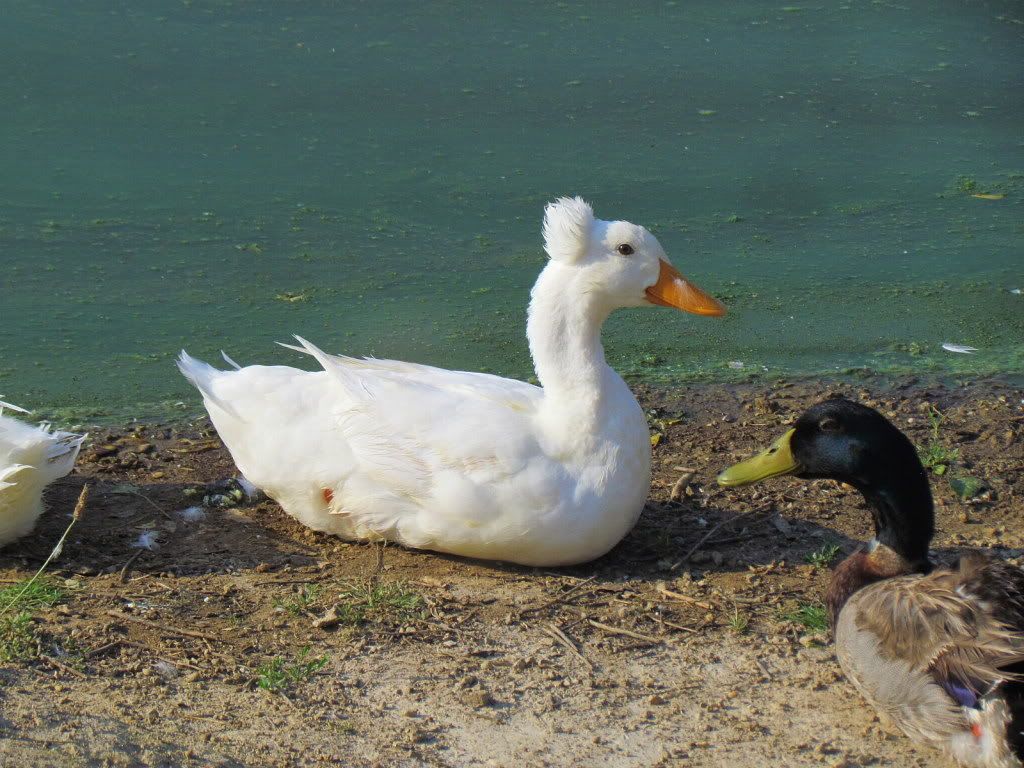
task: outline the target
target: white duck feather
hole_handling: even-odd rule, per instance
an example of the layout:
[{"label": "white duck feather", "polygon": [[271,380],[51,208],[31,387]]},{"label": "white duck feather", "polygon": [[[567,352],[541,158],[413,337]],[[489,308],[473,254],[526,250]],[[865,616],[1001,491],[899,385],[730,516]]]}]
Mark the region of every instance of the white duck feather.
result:
[{"label": "white duck feather", "polygon": [[44,509],[42,496],[45,486],[70,472],[73,468],[85,436],[51,429],[47,424],[35,426],[3,414],[4,408],[28,414],[25,409],[0,401],[0,547],[29,533]]},{"label": "white duck feather", "polygon": [[301,337],[293,348],[314,357],[323,370],[310,372],[282,366],[250,366],[222,372],[182,352],[178,368],[202,393],[209,415],[243,475],[306,526],[350,539],[387,539],[412,547],[532,565],[556,566],[587,561],[606,553],[635,525],[649,491],[651,449],[645,416],[623,379],[605,363],[599,332],[604,321],[614,308],[661,304],[711,316],[725,312],[720,303],[684,280],[668,262],[658,241],[643,226],[596,220],[589,205],[578,198],[564,198],[546,207],[544,225],[545,247],[551,258],[532,290],[527,332],[540,386],[487,374],[448,370],[406,362],[329,355]]}]

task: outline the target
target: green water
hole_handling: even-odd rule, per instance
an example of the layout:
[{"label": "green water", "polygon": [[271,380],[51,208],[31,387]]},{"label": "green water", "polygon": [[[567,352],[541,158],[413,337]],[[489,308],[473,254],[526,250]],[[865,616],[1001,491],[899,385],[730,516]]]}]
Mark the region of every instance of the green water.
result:
[{"label": "green water", "polygon": [[[731,314],[719,321],[652,309],[618,313],[605,331],[609,360],[621,370],[664,381],[746,375],[832,374],[849,368],[975,373],[1021,371],[1024,353],[1024,276],[1024,7],[1018,2],[834,2],[789,6],[752,2],[586,3],[258,2],[32,2],[7,0],[0,29],[0,393],[25,407],[71,407],[92,418],[160,415],[181,398],[193,409],[199,400],[172,367],[179,348],[211,360],[222,347],[240,362],[310,362],[271,343],[298,332],[327,349],[528,377],[523,317],[529,288],[543,263],[539,232],[543,202],[564,194],[583,194],[603,218],[626,218],[651,227],[681,271],[728,302]],[[980,348],[974,357],[944,352],[942,341]]]}]

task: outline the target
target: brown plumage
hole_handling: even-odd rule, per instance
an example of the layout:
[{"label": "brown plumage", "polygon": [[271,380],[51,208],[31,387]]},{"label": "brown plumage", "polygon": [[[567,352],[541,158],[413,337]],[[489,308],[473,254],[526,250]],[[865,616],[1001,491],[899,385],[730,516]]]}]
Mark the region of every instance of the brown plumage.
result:
[{"label": "brown plumage", "polygon": [[[839,398],[820,403],[800,417],[786,442],[773,444],[772,455],[749,463],[757,480],[777,464],[796,476],[837,479],[860,490],[871,510],[876,536],[866,547],[852,554],[836,568],[826,599],[832,616],[838,661],[849,679],[874,708],[915,741],[942,750],[963,765],[984,768],[1023,768],[1024,748],[1024,570],[976,553],[963,557],[956,567],[933,570],[927,552],[934,527],[934,513],[927,477],[911,443],[876,411]],[[730,469],[727,484],[736,484],[745,470]]]},{"label": "brown plumage", "polygon": [[954,570],[939,570],[927,575],[903,576],[876,582],[854,593],[844,606],[835,625],[836,652],[844,672],[869,702],[915,741],[930,743],[967,765],[1003,767],[1019,766],[1017,733],[1011,732],[1020,686],[1020,674],[1012,667],[1024,660],[1024,628],[1007,624],[996,616],[1000,609],[980,595],[983,588],[998,582],[1005,588],[1005,576],[1020,580],[1021,571],[1006,564],[971,557]]}]

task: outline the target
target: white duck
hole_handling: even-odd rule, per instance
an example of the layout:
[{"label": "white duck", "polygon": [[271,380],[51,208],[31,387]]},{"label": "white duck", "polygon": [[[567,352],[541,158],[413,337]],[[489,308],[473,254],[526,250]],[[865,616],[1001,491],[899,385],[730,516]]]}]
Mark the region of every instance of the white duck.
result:
[{"label": "white duck", "polygon": [[43,510],[42,493],[45,486],[69,473],[73,468],[82,443],[87,436],[52,430],[46,425],[34,426],[2,414],[5,408],[25,413],[24,409],[0,401],[0,547],[30,532]]},{"label": "white duck", "polygon": [[282,366],[252,366],[224,372],[182,353],[178,368],[201,392],[212,420],[242,473],[303,524],[350,539],[386,539],[411,547],[537,566],[557,566],[589,561],[607,552],[634,526],[643,508],[650,485],[651,449],[645,415],[623,379],[606,364],[599,334],[604,321],[616,308],[663,305],[702,315],[722,315],[723,305],[684,279],[668,261],[658,240],[640,225],[595,220],[591,207],[580,198],[562,198],[545,208],[544,246],[550,258],[532,290],[526,331],[540,386],[481,373],[452,371],[411,363],[328,355],[300,337],[298,350],[314,356],[324,371],[310,372]]}]

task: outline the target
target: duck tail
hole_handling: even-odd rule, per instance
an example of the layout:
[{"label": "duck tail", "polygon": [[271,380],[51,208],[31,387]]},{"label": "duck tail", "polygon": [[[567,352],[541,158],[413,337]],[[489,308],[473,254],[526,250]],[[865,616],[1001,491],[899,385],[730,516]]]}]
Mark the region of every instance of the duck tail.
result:
[{"label": "duck tail", "polygon": [[[73,469],[82,445],[88,436],[88,433],[82,434],[71,433],[57,430],[49,434],[50,443],[46,452],[46,474],[50,477],[50,481],[67,475]],[[43,429],[48,429],[48,425],[44,425]]]},{"label": "duck tail", "polygon": [[24,414],[31,414],[31,411],[4,401],[0,400],[0,415],[2,415],[4,409],[6,409]]},{"label": "duck tail", "polygon": [[178,368],[185,378],[199,390],[203,397],[208,409],[212,405],[236,418],[242,418],[228,402],[217,396],[214,390],[214,380],[219,377],[231,373],[222,371],[202,361],[192,357],[183,349],[176,362]]},{"label": "duck tail", "polygon": [[294,338],[298,341],[300,345],[293,345],[277,342],[282,346],[312,356],[332,378],[350,393],[360,391],[364,394],[373,397],[373,393],[369,389],[364,378],[359,376],[353,368],[353,364],[359,362],[349,357],[330,355],[298,334]]},{"label": "duck tail", "polygon": [[221,350],[221,355],[225,362],[234,368],[234,370],[241,370],[241,366],[228,355],[225,351]]},{"label": "duck tail", "polygon": [[26,469],[33,469],[32,465],[20,464],[13,464],[0,471],[0,491],[17,485],[17,481],[13,480],[14,476]]},{"label": "duck tail", "polygon": [[17,484],[13,477],[26,469],[36,470],[44,485],[70,473],[73,468],[81,447],[88,435],[55,430],[46,421],[35,426],[0,414],[0,453],[13,463],[0,467],[0,490]]},{"label": "duck tail", "polygon": [[318,347],[301,336],[295,335],[294,337],[299,343],[299,345],[294,345],[279,343],[284,347],[310,355],[318,361],[325,371],[330,372],[334,367],[334,363],[329,355]]}]

